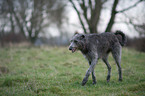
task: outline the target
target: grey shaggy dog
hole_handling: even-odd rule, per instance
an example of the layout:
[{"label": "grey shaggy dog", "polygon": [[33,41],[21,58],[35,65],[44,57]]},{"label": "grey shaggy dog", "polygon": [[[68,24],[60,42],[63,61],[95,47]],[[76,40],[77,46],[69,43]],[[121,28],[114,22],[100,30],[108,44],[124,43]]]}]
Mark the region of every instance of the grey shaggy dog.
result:
[{"label": "grey shaggy dog", "polygon": [[116,63],[118,67],[119,77],[119,81],[122,81],[122,77],[121,62],[121,55],[122,47],[126,42],[126,37],[124,33],[120,31],[116,31],[116,33],[106,32],[107,33],[95,34],[84,34],[86,35],[80,34],[75,34],[72,39],[69,48],[69,50],[71,50],[73,54],[76,50],[80,50],[84,56],[88,61],[90,67],[88,69],[84,78],[82,82],[82,86],[84,86],[88,80],[89,75],[92,74],[93,84],[96,84],[96,79],[94,71],[94,68],[98,60],[98,59],[102,59],[106,65],[108,69],[107,82],[109,82],[110,78],[111,68],[110,64],[108,62],[107,57],[108,59],[108,54],[111,52]]}]

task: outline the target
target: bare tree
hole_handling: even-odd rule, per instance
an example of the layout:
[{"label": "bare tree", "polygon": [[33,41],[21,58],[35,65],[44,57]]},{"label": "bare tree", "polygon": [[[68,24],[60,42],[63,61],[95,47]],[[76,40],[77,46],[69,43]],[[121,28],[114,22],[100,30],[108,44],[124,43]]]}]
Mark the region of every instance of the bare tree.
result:
[{"label": "bare tree", "polygon": [[6,2],[3,2],[0,0],[0,6],[1,4],[0,9],[0,15],[1,13],[0,18],[0,22],[1,20],[0,25],[0,42],[2,47],[3,47],[5,42],[4,43],[4,38],[3,38],[5,34],[5,28],[8,23],[9,19],[7,17],[8,12],[8,8]]},{"label": "bare tree", "polygon": [[3,0],[3,2],[7,2],[9,18],[11,26],[11,32],[13,32],[18,31],[14,29],[18,28],[19,29],[19,33],[20,31],[23,35],[24,36],[33,43],[35,42],[35,41],[38,37],[41,32],[44,32],[43,28],[50,26],[48,25],[56,23],[61,22],[61,21],[63,17],[62,15],[65,8],[65,3],[58,0]]},{"label": "bare tree", "polygon": [[[79,6],[79,8],[77,8],[77,7],[73,1],[74,0],[69,0],[73,6],[73,7],[77,13],[81,24],[84,31],[84,33],[97,33],[97,27],[100,17],[102,6],[107,0],[94,0],[94,3],[93,0],[78,0],[77,2]],[[87,28],[86,27],[88,27],[89,31],[90,32],[87,32]],[[85,21],[87,25],[88,26],[85,26]],[[88,15],[91,14],[91,16]],[[80,7],[80,11],[79,9]]]},{"label": "bare tree", "polygon": [[1,25],[0,28],[0,38],[1,46],[3,47],[4,46],[4,42],[3,38],[4,34],[4,30],[6,23],[5,23]]},{"label": "bare tree", "polygon": [[[100,20],[101,11],[103,10],[103,4],[106,4],[104,3],[110,1],[108,0],[77,0],[74,2],[73,0],[69,0],[75,10],[76,11],[79,18],[79,20],[81,24],[84,31],[84,33],[96,33],[98,32],[97,28],[98,30],[97,26],[98,28],[98,24]],[[119,5],[119,0],[114,0],[114,2],[112,6],[111,15],[110,19],[105,30],[105,32],[110,32],[112,27],[113,26],[116,15],[116,14],[124,12],[134,7],[138,4],[144,0],[140,0],[138,1],[134,4],[124,9],[118,11],[116,10],[118,3]],[[88,15],[91,14],[91,16]],[[77,4],[74,3],[76,2]],[[85,26],[86,25],[88,26]],[[87,31],[88,30],[90,31]]]},{"label": "bare tree", "polygon": [[[128,26],[128,28],[130,24],[137,32],[138,32],[140,37],[145,37],[145,17],[144,19],[145,15],[145,12],[141,14],[144,14],[139,18],[138,19],[139,16],[138,15],[135,17],[128,16],[128,15],[124,13],[124,15],[128,20],[121,23],[126,23]],[[138,13],[139,15],[142,13]]]},{"label": "bare tree", "polygon": [[112,7],[111,16],[109,21],[105,30],[105,32],[110,32],[115,20],[116,14],[124,12],[129,10],[133,8],[134,7],[136,7],[139,3],[143,1],[144,0],[140,0],[135,3],[132,5],[124,9],[118,11],[117,9],[116,11],[117,6],[119,2],[119,0],[114,0],[113,6]]}]

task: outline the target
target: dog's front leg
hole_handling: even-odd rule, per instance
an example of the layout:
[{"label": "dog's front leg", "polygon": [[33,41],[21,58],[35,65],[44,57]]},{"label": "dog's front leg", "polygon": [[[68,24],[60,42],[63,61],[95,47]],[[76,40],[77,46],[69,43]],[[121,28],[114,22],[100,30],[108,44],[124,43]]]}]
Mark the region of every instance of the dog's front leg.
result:
[{"label": "dog's front leg", "polygon": [[84,86],[88,80],[89,75],[92,73],[97,62],[97,59],[93,59],[91,62],[91,64],[88,70],[87,71],[85,76],[82,82],[82,86]]}]

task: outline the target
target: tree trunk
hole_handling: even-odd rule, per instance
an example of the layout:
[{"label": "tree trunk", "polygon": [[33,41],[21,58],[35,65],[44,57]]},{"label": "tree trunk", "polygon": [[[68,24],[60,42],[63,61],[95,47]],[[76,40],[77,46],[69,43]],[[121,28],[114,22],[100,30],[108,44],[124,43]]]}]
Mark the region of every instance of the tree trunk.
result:
[{"label": "tree trunk", "polygon": [[3,41],[4,32],[0,32],[0,37],[1,47],[4,47],[4,39]]},{"label": "tree trunk", "polygon": [[93,25],[89,26],[89,29],[90,33],[97,33],[97,26],[91,26]]},{"label": "tree trunk", "polygon": [[100,18],[101,11],[102,7],[102,3],[101,0],[95,0],[95,8],[93,9],[91,9],[91,17],[89,21],[88,19],[89,23],[88,24],[90,33],[98,33],[98,29],[97,28]]},{"label": "tree trunk", "polygon": [[[77,13],[78,16],[81,24],[84,31],[84,33],[88,33],[87,31],[89,31],[89,33],[97,33],[98,32],[97,27],[98,23],[100,19],[100,15],[102,7],[102,0],[94,0],[93,4],[94,3],[95,3],[93,8],[93,5],[91,0],[80,0],[83,2],[79,2],[78,0],[78,4],[80,5],[74,5],[76,4],[72,1],[74,0],[68,0],[72,3],[73,7]],[[85,23],[87,24],[89,28],[85,28]],[[80,6],[80,7],[82,11],[78,10],[80,9],[76,7],[79,6]],[[88,13],[92,15],[89,17],[88,18]],[[87,5],[88,2],[88,7]]]},{"label": "tree trunk", "polygon": [[30,38],[29,39],[32,44],[34,44],[37,38],[36,37],[32,37]]},{"label": "tree trunk", "polygon": [[14,32],[15,28],[13,18],[13,14],[11,10],[10,9],[9,7],[10,14],[10,18],[11,26],[11,32],[14,33],[15,31]]},{"label": "tree trunk", "polygon": [[4,24],[1,28],[0,37],[1,47],[4,47],[4,39],[3,41],[4,33],[4,29],[6,24]]}]

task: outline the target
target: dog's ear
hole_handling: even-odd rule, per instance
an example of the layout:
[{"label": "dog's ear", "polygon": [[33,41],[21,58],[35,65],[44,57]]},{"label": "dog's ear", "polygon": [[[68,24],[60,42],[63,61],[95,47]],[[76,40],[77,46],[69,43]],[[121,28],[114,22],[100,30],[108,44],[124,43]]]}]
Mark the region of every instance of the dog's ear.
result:
[{"label": "dog's ear", "polygon": [[79,34],[77,31],[74,33],[74,35]]},{"label": "dog's ear", "polygon": [[81,37],[81,39],[85,38],[85,35],[82,34]]}]

